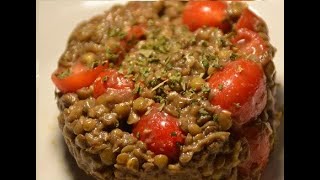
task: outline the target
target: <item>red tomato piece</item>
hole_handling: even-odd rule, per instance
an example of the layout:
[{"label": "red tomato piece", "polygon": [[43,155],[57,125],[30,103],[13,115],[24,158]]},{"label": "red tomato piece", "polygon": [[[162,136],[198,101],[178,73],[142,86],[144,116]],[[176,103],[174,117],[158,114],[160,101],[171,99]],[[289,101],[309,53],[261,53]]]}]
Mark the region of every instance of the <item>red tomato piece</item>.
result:
[{"label": "red tomato piece", "polygon": [[242,14],[239,19],[235,27],[236,27],[236,30],[238,30],[242,28],[246,28],[252,31],[258,32],[259,28],[263,23],[264,25],[264,21],[249,9],[245,9],[242,13]]},{"label": "red tomato piece", "polygon": [[210,100],[213,105],[219,105],[224,109],[229,110],[232,114],[234,118],[234,125],[240,125],[244,124],[257,117],[262,111],[266,105],[267,100],[266,81],[265,75],[261,65],[255,62],[248,60],[243,59],[239,59],[226,64],[222,70],[217,72],[211,76],[208,81],[210,88],[213,90],[214,94],[211,100]]},{"label": "red tomato piece", "polygon": [[252,31],[245,28],[244,28],[237,30],[237,34],[231,41],[238,49],[240,53],[245,55],[258,62],[260,62],[264,65],[268,63],[271,59],[271,57],[269,53],[269,48],[265,41],[255,32]]},{"label": "red tomato piece", "polygon": [[57,77],[63,73],[61,68],[59,68],[52,74],[51,78],[54,83],[59,90],[64,93],[73,92],[83,87],[86,87],[91,85],[97,77],[101,71],[102,72],[105,68],[107,68],[108,64],[106,63],[103,65],[101,65],[92,69],[90,69],[82,64],[80,63],[76,63],[75,65],[70,68],[70,72],[64,77]]},{"label": "red tomato piece", "polygon": [[264,169],[268,161],[271,148],[270,137],[270,133],[267,128],[264,127],[266,126],[250,126],[243,129],[244,138],[245,136],[248,141],[249,147],[249,151],[250,151],[248,159],[240,164],[239,167],[239,172],[242,174],[247,175],[255,169],[257,168],[261,170]]},{"label": "red tomato piece", "polygon": [[199,28],[204,26],[211,27],[223,27],[227,26],[223,24],[227,17],[227,3],[220,1],[192,1],[187,4],[183,13],[183,23],[187,25],[191,31],[193,31]]},{"label": "red tomato piece", "polygon": [[133,130],[133,134],[140,140],[146,143],[149,150],[153,151],[156,154],[163,154],[167,156],[172,160],[177,160],[179,157],[180,148],[180,144],[184,143],[185,136],[183,131],[180,128],[177,119],[169,115],[164,112],[159,111],[157,107],[153,106],[150,113],[141,117],[137,124],[135,124]]},{"label": "red tomato piece", "polygon": [[145,34],[146,28],[145,30],[145,26],[141,24],[142,25],[136,25],[132,26],[128,33],[126,37],[126,40],[129,41],[134,39],[138,39],[142,38]]},{"label": "red tomato piece", "polygon": [[124,77],[124,75],[116,71],[117,70],[108,69],[107,71],[101,72],[94,82],[94,86],[93,95],[96,99],[98,97],[102,94],[105,93],[107,88],[119,89],[123,89],[127,88],[132,89],[134,88],[134,84],[131,80]]}]

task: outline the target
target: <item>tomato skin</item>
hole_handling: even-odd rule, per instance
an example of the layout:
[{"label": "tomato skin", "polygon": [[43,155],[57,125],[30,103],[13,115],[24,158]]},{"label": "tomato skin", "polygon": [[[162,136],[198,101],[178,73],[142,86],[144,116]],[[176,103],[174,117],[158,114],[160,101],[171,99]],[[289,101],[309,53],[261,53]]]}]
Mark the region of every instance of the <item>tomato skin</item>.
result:
[{"label": "tomato skin", "polygon": [[83,87],[86,87],[91,85],[99,74],[101,72],[106,68],[109,66],[106,62],[104,65],[101,65],[92,69],[89,69],[85,66],[80,63],[76,63],[75,65],[71,67],[71,75],[61,79],[56,76],[62,71],[59,67],[51,76],[51,78],[56,87],[63,93],[75,92],[77,90]]},{"label": "tomato skin", "polygon": [[237,30],[237,34],[233,39],[232,37],[231,41],[238,49],[239,53],[248,56],[252,59],[258,62],[260,62],[264,65],[266,64],[272,59],[269,53],[269,48],[265,41],[257,33],[245,28],[244,28]]},{"label": "tomato skin", "polygon": [[228,110],[232,113],[233,119],[234,124],[240,126],[244,124],[257,117],[263,110],[266,105],[267,99],[266,82],[266,78],[263,70],[260,64],[249,60],[243,59],[239,59],[226,64],[222,70],[217,72],[210,77],[208,81],[209,85],[213,92],[213,96],[210,101],[214,105],[220,105],[221,108]]},{"label": "tomato skin", "polygon": [[238,169],[241,174],[245,175],[249,175],[255,168],[259,168],[260,170],[264,169],[269,159],[269,155],[271,150],[270,133],[271,134],[265,126],[256,125],[250,126],[244,128],[242,133],[245,138],[247,139],[249,146],[249,158],[240,164]]},{"label": "tomato skin", "polygon": [[226,20],[227,16],[227,5],[225,2],[219,1],[192,1],[187,4],[183,13],[183,23],[187,25],[191,31],[193,31],[199,28],[204,26],[217,27],[224,27],[223,22]]},{"label": "tomato skin", "polygon": [[133,131],[133,135],[137,137],[140,140],[146,143],[149,150],[153,151],[156,154],[163,154],[167,156],[172,160],[177,160],[179,156],[180,148],[178,144],[183,144],[185,137],[184,132],[180,128],[177,119],[165,113],[158,110],[157,106],[153,106],[149,114],[143,115],[140,119],[134,126]]},{"label": "tomato skin", "polygon": [[252,31],[258,32],[259,29],[258,28],[260,25],[264,23],[264,21],[249,9],[248,8],[244,10],[243,10],[242,14],[239,19],[235,26],[236,30],[238,30],[242,28],[244,28],[248,29]]},{"label": "tomato skin", "polygon": [[100,96],[101,94],[105,93],[107,88],[119,89],[126,89],[124,88],[133,89],[134,87],[134,83],[130,80],[125,78],[124,75],[116,71],[116,70],[109,69],[105,71],[100,73],[94,82],[93,87],[94,85],[93,96],[96,98]]},{"label": "tomato skin", "polygon": [[126,37],[126,41],[130,41],[136,39],[136,40],[142,38],[145,34],[146,28],[145,30],[145,25],[141,24],[140,25],[136,25],[132,26],[128,33]]}]

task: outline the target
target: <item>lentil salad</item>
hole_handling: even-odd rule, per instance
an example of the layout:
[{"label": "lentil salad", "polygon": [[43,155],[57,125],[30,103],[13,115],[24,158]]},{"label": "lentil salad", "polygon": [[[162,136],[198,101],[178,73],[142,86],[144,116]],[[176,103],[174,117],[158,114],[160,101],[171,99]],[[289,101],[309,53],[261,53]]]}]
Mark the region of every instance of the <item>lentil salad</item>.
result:
[{"label": "lentil salad", "polygon": [[[266,149],[272,149],[274,130],[272,124],[277,118],[277,113],[274,108],[274,66],[271,60],[275,49],[268,43],[267,28],[263,25],[241,28],[241,19],[245,19],[244,15],[247,10],[245,4],[233,3],[226,5],[228,28],[220,27],[216,24],[192,29],[184,19],[186,10],[190,4],[179,2],[167,2],[141,3],[131,2],[127,5],[115,7],[102,16],[98,16],[78,26],[70,37],[67,49],[59,61],[59,67],[52,77],[58,88],[58,104],[61,111],[59,123],[69,148],[81,168],[98,179],[179,179],[183,178],[198,179],[242,179],[259,177],[270,151],[264,152],[263,163],[259,164],[249,156],[255,151],[252,145],[256,141],[255,137],[260,136],[265,143]],[[253,79],[246,74],[257,74],[253,84],[256,88],[252,93],[249,86],[236,92],[250,92],[241,94],[244,100],[235,101],[226,99],[225,92],[231,92],[236,83],[231,87],[226,83],[230,76],[237,73],[243,83]],[[263,45],[256,47],[256,52],[250,52],[247,44],[253,46],[258,43]],[[155,125],[163,123],[171,125],[167,128]],[[152,141],[160,141],[164,140],[160,145]],[[250,106],[254,102],[259,105]],[[254,112],[247,111],[254,108]],[[56,76],[60,82],[55,81]]]}]

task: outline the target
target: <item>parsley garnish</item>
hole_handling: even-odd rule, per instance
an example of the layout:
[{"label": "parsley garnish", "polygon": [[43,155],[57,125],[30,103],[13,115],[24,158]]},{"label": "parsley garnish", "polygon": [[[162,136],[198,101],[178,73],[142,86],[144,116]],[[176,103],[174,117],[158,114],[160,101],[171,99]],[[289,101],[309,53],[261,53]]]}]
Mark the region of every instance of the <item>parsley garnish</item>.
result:
[{"label": "parsley garnish", "polygon": [[145,67],[141,67],[140,70],[140,74],[141,72],[142,76],[147,77],[149,74],[149,68]]},{"label": "parsley garnish", "polygon": [[174,130],[172,133],[171,131],[171,136],[174,137],[172,136],[177,136],[177,134]]},{"label": "parsley garnish", "polygon": [[102,78],[102,82],[106,82],[108,78],[109,77],[105,76]]},{"label": "parsley garnish", "polygon": [[165,104],[166,100],[161,96],[156,95],[155,97],[154,95],[154,99],[157,103],[158,102],[162,104]]},{"label": "parsley garnish", "polygon": [[223,47],[227,45],[226,41],[224,39],[220,39],[221,46]]},{"label": "parsley garnish", "polygon": [[212,120],[213,121],[217,121],[218,119],[218,115],[216,114],[214,114]]},{"label": "parsley garnish", "polygon": [[99,64],[98,60],[93,61],[92,63],[90,63],[88,67],[90,68],[94,68],[98,66]]},{"label": "parsley garnish", "polygon": [[205,84],[203,86],[202,84],[201,91],[204,93],[209,93],[211,89]]},{"label": "parsley garnish", "polygon": [[200,108],[199,111],[200,115],[208,115],[209,114],[204,108]]},{"label": "parsley garnish", "polygon": [[127,34],[123,32],[118,28],[111,28],[110,30],[109,28],[108,35],[110,37],[120,37],[118,38],[123,39],[126,35]]},{"label": "parsley garnish", "polygon": [[148,58],[152,55],[153,51],[154,50],[144,49],[140,49],[139,52],[140,54],[147,58]]},{"label": "parsley garnish", "polygon": [[235,60],[238,56],[236,53],[232,53],[230,57],[231,60]]},{"label": "parsley garnish", "polygon": [[218,87],[218,88],[220,91],[223,90],[224,87],[223,84],[219,84]]},{"label": "parsley garnish", "polygon": [[177,72],[173,74],[169,77],[170,81],[180,83],[181,79],[182,79],[181,74],[180,72]]},{"label": "parsley garnish", "polygon": [[137,83],[136,85],[135,83],[135,87],[133,91],[134,94],[140,94],[142,91],[142,87],[141,89],[140,83]]},{"label": "parsley garnish", "polygon": [[118,57],[118,55],[112,52],[111,49],[107,48],[106,49],[106,58],[110,60],[116,60]]},{"label": "parsley garnish", "polygon": [[70,69],[68,69],[66,70],[56,76],[60,79],[62,79],[70,75],[71,73]]},{"label": "parsley garnish", "polygon": [[209,66],[209,61],[207,59],[203,59],[202,62],[203,66],[206,68],[210,67]]},{"label": "parsley garnish", "polygon": [[208,42],[204,40],[201,40],[201,45],[204,47],[208,47]]}]

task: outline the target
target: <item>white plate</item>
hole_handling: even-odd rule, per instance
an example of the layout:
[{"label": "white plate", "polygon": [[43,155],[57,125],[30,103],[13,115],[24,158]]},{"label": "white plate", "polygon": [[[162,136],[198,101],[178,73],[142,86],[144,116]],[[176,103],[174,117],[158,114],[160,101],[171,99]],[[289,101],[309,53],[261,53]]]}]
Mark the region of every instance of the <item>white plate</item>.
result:
[{"label": "white plate", "polygon": [[[36,147],[36,167],[37,171],[36,176],[38,180],[74,180],[91,179],[75,166],[75,162],[70,156],[65,147],[58,125],[57,119],[58,111],[54,97],[54,86],[51,81],[50,76],[57,66],[57,61],[65,48],[68,37],[73,29],[78,23],[95,15],[101,13],[115,3],[114,1],[82,1],[70,0],[66,1],[60,0],[41,0],[37,2],[37,29],[36,41],[37,45],[36,68],[36,106],[37,110],[36,119]],[[276,65],[278,82],[282,84],[279,99],[283,104],[284,55],[284,11],[283,0],[269,0],[267,1],[250,2],[251,7],[266,21],[269,27],[270,35],[272,44],[278,49],[274,60]],[[271,157],[270,162],[264,174],[263,180],[284,180],[283,169],[283,124],[281,134],[276,148]],[[119,3],[124,3],[124,0]]]}]

